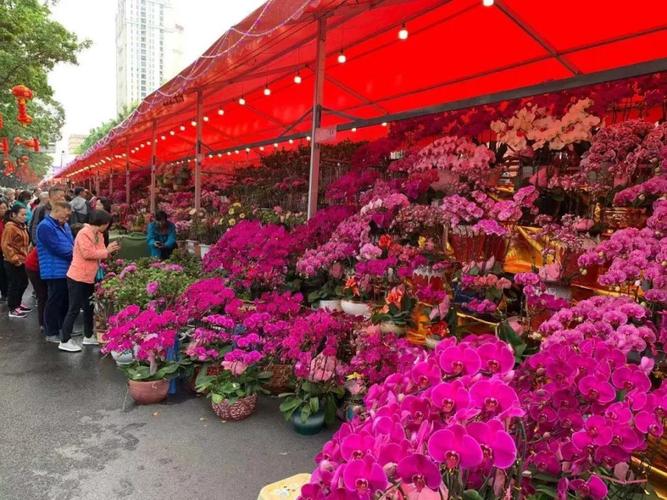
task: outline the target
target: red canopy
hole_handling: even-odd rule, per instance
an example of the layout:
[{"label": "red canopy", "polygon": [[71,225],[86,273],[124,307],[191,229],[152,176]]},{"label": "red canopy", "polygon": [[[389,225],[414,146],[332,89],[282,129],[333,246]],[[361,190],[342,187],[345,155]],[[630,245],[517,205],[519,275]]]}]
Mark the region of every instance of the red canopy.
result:
[{"label": "red canopy", "polygon": [[[479,0],[270,0],[223,36],[195,62],[145,99],[131,116],[83,155],[65,167],[57,176],[83,176],[125,166],[128,150],[131,167],[149,165],[154,126],[159,164],[194,156],[196,103],[201,94],[203,153],[228,168],[235,167],[235,160],[262,153],[276,143],[288,145],[288,140],[308,140],[312,124],[314,67],[318,19],[326,18],[326,56],[322,127],[338,126],[338,139],[361,127],[380,126],[383,122],[434,112],[655,72],[667,69],[667,11],[660,0],[636,0],[630,4],[621,0],[497,0],[488,8]],[[404,25],[410,35],[402,41],[397,34]],[[338,61],[341,51],[347,59],[343,65]],[[301,76],[301,84],[295,83],[295,75]]]}]

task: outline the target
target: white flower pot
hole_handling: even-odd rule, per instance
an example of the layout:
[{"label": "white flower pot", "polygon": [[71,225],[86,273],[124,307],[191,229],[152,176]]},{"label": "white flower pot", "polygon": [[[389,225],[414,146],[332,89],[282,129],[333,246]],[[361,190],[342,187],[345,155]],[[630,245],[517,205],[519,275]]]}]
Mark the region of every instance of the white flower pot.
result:
[{"label": "white flower pot", "polygon": [[130,364],[133,362],[134,358],[132,351],[116,352],[118,351],[111,351],[111,355],[117,365],[121,366]]},{"label": "white flower pot", "polygon": [[196,241],[194,240],[186,240],[186,245],[187,251],[190,255],[194,255],[195,251],[195,247]]},{"label": "white flower pot", "polygon": [[211,245],[205,244],[200,244],[200,255],[202,259],[203,259],[206,254],[210,251]]},{"label": "white flower pot", "polygon": [[356,316],[361,316],[367,318],[371,317],[371,309],[370,305],[362,302],[356,302],[348,300],[341,300],[341,305],[343,312],[349,315]]},{"label": "white flower pot", "polygon": [[341,306],[341,299],[336,299],[334,300],[320,300],[318,304],[318,309],[322,309],[326,310],[330,312],[339,312],[343,310]]},{"label": "white flower pot", "polygon": [[406,331],[406,327],[398,325],[391,321],[386,321],[379,324],[380,331],[383,333],[392,333],[398,335],[403,335]]},{"label": "white flower pot", "polygon": [[561,285],[557,284],[553,284],[551,285],[547,284],[546,293],[550,294],[563,299],[570,301],[572,298],[572,291],[570,286]]}]

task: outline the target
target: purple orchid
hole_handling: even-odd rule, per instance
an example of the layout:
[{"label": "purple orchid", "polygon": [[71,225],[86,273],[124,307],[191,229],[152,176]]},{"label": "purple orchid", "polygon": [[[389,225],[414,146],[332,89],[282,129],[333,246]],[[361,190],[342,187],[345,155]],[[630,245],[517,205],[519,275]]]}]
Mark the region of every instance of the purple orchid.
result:
[{"label": "purple orchid", "polygon": [[387,487],[388,483],[387,477],[382,467],[368,456],[365,460],[354,460],[346,464],[342,474],[345,487],[349,490],[358,494],[361,499],[372,499],[377,492],[381,492]]},{"label": "purple orchid", "polygon": [[471,422],[467,427],[467,431],[480,444],[483,454],[485,463],[501,469],[506,469],[512,466],[516,459],[517,451],[514,439],[505,431],[502,423],[497,420],[493,419],[487,422]]},{"label": "purple orchid", "polygon": [[476,440],[466,432],[464,427],[458,424],[434,432],[429,440],[428,445],[429,455],[437,462],[442,464],[447,468],[451,470],[460,468],[465,469],[470,469],[479,466],[482,462],[484,457],[480,446]]},{"label": "purple orchid", "polygon": [[432,460],[425,456],[420,454],[413,454],[406,457],[399,462],[397,466],[397,473],[401,480],[405,483],[414,485],[415,489],[420,493],[425,486],[435,491],[440,485],[442,480],[438,466]]}]

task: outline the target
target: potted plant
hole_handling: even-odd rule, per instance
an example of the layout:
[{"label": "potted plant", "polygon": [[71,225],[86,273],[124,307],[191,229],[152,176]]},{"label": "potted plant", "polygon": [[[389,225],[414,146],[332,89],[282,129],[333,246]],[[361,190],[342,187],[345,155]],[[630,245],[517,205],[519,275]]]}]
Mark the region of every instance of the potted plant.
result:
[{"label": "potted plant", "polygon": [[242,361],[223,361],[222,365],[224,369],[219,375],[213,376],[208,375],[202,370],[197,378],[196,389],[200,392],[207,392],[211,400],[212,409],[221,420],[228,421],[238,421],[249,417],[256,409],[258,393],[269,393],[262,386],[272,375],[267,372],[261,371],[257,365],[248,366]]},{"label": "potted plant", "polygon": [[344,396],[345,390],[332,379],[322,382],[314,382],[306,380],[298,381],[294,392],[281,395],[284,399],[280,406],[280,410],[286,419],[291,422],[296,432],[303,435],[314,435],[321,431],[325,424],[329,426],[335,424],[338,401]]},{"label": "potted plant", "polygon": [[407,327],[412,326],[412,321],[413,311],[417,303],[417,299],[408,293],[404,285],[400,285],[391,289],[385,296],[385,302],[383,306],[374,312],[371,318],[373,323],[379,324],[380,330],[384,333],[390,333],[401,334],[405,333]]},{"label": "potted plant", "polygon": [[176,316],[170,309],[161,313],[151,309],[143,310],[137,305],[130,305],[109,319],[110,328],[103,337],[107,344],[102,347],[102,353],[124,353],[128,351],[133,353],[133,361],[119,366],[128,379],[129,393],[138,404],[152,404],[165,400],[168,390],[169,378],[175,376],[184,363],[175,360],[175,348],[177,339]]},{"label": "potted plant", "polygon": [[364,287],[361,286],[355,276],[350,276],[346,281],[343,290],[343,298],[341,301],[341,309],[347,314],[353,316],[360,316],[368,319],[371,315],[371,306],[365,301],[369,298],[365,291]]}]

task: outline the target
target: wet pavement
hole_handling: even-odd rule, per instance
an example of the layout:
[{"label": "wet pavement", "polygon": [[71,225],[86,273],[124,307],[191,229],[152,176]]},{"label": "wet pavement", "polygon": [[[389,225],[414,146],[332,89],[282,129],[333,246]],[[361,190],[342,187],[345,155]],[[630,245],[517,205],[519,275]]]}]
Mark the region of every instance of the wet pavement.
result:
[{"label": "wet pavement", "polygon": [[7,319],[5,305],[0,313],[0,500],[75,499],[197,499],[254,500],[263,486],[294,474],[312,471],[313,458],[331,433],[326,432],[310,437],[298,436],[283,419],[277,408],[279,400],[261,397],[256,413],[243,422],[223,423],[213,414],[208,400],[181,392],[163,404],[137,407],[127,394],[125,379],[110,358],[101,358],[97,348],[86,348],[83,353],[65,353],[41,339],[34,312],[25,320]]}]

